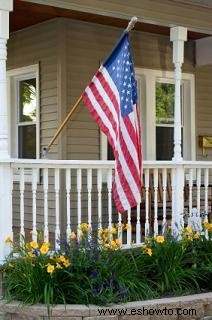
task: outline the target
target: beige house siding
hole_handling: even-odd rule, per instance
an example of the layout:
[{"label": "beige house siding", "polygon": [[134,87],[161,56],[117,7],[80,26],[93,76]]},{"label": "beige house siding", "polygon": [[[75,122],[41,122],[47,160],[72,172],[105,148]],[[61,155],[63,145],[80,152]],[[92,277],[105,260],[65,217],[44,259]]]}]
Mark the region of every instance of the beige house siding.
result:
[{"label": "beige house siding", "polygon": [[198,145],[198,136],[212,136],[212,65],[208,65],[206,66],[197,68],[196,71],[196,125],[197,147],[197,160],[212,160],[212,148],[205,149],[205,157],[203,154],[202,149]]},{"label": "beige house siding", "polygon": [[[40,147],[46,146],[57,128],[59,123],[58,117],[60,113],[58,109],[58,36],[58,22],[55,20],[42,24],[11,34],[8,43],[8,55],[7,66],[8,70],[18,68],[35,64],[39,64],[40,92]],[[32,199],[31,186],[29,183],[25,183],[25,221],[26,225],[30,230],[32,227]],[[49,181],[49,223],[53,225],[54,223],[55,208],[53,184],[53,172],[50,172]],[[20,200],[19,197],[19,183],[14,183],[13,199],[14,225],[19,225]],[[43,185],[41,182],[38,186],[37,197],[38,224],[43,225]],[[58,140],[53,147],[49,158],[54,159],[58,159],[59,151]],[[42,182],[42,173],[39,181]],[[12,105],[11,107],[11,112],[14,112]]]}]

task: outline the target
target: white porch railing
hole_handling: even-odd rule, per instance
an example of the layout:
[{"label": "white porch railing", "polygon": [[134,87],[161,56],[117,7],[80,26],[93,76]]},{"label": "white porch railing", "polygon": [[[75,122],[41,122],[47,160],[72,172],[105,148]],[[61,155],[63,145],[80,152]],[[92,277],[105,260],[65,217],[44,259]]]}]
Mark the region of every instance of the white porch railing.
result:
[{"label": "white porch railing", "polygon": [[[170,162],[148,161],[144,162],[143,189],[142,197],[144,201],[136,208],[130,210],[124,215],[120,215],[114,207],[112,197],[112,174],[114,167],[114,161],[31,160],[13,159],[9,161],[1,161],[0,166],[10,165],[12,198],[9,194],[5,201],[12,201],[12,225],[15,239],[19,233],[23,237],[29,237],[29,231],[32,230],[32,239],[36,242],[38,231],[43,231],[45,241],[54,241],[56,249],[60,246],[59,240],[69,238],[71,231],[76,231],[82,222],[86,222],[94,230],[103,227],[111,227],[114,223],[119,225],[119,237],[124,245],[129,245],[133,242],[139,246],[143,240],[143,236],[148,236],[151,231],[155,235],[164,231],[166,226],[172,224],[176,228],[175,222],[179,220],[178,227],[183,227],[184,223],[191,224],[194,207],[198,215],[204,210],[204,220],[208,221],[208,216],[211,211],[211,178],[212,162]],[[182,172],[184,189],[181,207],[184,208],[176,220],[175,197],[177,193],[178,185],[176,185],[176,172]],[[127,224],[127,229],[123,227],[122,223]]]}]

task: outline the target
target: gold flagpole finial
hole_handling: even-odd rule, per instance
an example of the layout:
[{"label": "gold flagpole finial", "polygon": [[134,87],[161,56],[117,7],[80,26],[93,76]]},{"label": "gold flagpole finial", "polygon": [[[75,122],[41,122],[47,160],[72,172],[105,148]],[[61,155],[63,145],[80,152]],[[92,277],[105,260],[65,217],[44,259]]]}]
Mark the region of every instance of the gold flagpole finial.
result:
[{"label": "gold flagpole finial", "polygon": [[135,16],[131,18],[130,22],[129,22],[127,27],[126,30],[127,32],[131,31],[134,27],[138,20],[139,19]]}]

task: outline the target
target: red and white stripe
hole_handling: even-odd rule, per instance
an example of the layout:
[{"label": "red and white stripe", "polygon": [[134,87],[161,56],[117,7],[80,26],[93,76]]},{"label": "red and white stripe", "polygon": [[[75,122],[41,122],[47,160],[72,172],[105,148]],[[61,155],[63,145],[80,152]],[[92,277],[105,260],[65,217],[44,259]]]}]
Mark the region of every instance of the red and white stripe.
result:
[{"label": "red and white stripe", "polygon": [[83,94],[83,99],[93,117],[98,124],[100,128],[106,135],[113,149],[116,162],[114,177],[113,190],[114,198],[118,211],[122,213],[130,208],[135,206],[141,202],[141,138],[138,114],[136,105],[133,106],[134,112],[130,113],[129,116],[122,117],[120,109],[120,99],[118,91],[115,84],[107,71],[106,67],[101,66],[99,70],[86,88]]}]

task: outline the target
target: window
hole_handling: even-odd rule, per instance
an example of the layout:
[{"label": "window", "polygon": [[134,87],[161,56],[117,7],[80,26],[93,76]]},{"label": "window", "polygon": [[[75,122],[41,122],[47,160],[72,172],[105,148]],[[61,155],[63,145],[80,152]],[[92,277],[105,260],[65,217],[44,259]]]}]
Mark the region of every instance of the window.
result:
[{"label": "window", "polygon": [[[140,69],[136,68],[136,75],[138,86],[138,99],[141,122],[142,133],[143,159],[146,160],[172,160],[173,155],[174,139],[174,94],[175,90],[174,79],[174,72],[167,72],[158,70],[146,69]],[[182,99],[181,104],[181,123],[182,151],[184,160],[195,160],[195,108],[194,85],[194,75],[185,73],[182,74],[181,95]],[[112,159],[107,156],[111,154],[107,145],[107,138],[101,133],[101,159]]]},{"label": "window", "polygon": [[39,158],[40,149],[39,142],[39,90],[38,65],[33,65],[25,68],[15,69],[8,71],[8,79],[10,114],[10,118],[11,128],[10,133],[11,135],[10,140],[11,156],[14,157],[32,159]]}]

